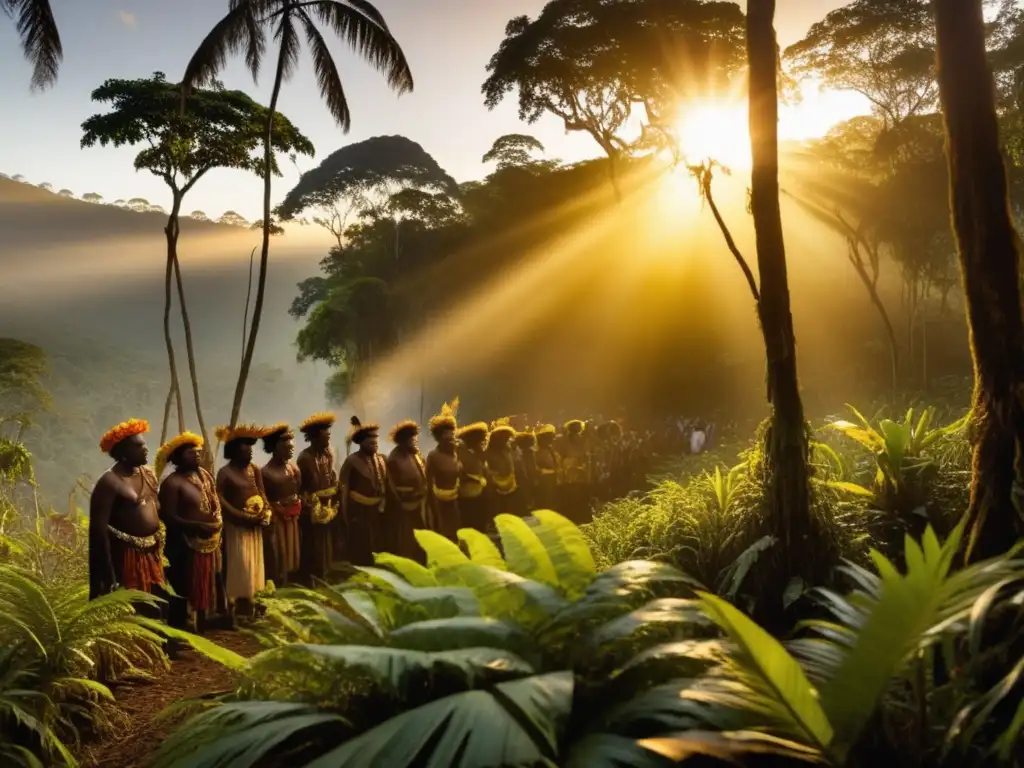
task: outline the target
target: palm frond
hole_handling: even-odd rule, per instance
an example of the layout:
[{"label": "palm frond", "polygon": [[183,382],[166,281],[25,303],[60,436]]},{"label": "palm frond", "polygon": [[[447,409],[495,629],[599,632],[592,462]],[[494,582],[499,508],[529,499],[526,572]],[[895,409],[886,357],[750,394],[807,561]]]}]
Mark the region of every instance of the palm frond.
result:
[{"label": "palm frond", "polygon": [[314,14],[350,45],[355,52],[377,70],[384,74],[390,88],[400,93],[411,92],[414,86],[411,70],[401,47],[384,23],[381,14],[369,3],[364,0],[354,2],[350,0],[322,0],[313,6]]},{"label": "palm frond", "polygon": [[232,0],[229,11],[210,31],[196,49],[186,68],[181,84],[184,89],[211,85],[226,65],[229,55],[240,51],[244,54],[247,66],[256,79],[266,44],[265,31],[259,14],[264,5],[263,0]]},{"label": "palm frond", "polygon": [[345,92],[337,66],[323,37],[303,8],[298,13],[310,50],[321,95],[327,106],[329,111],[343,132],[347,133],[351,126],[351,115]]},{"label": "palm frond", "polygon": [[0,0],[0,7],[13,17],[25,58],[32,64],[33,70],[31,84],[33,90],[41,90],[50,86],[56,81],[63,56],[63,49],[59,31],[48,0]]}]

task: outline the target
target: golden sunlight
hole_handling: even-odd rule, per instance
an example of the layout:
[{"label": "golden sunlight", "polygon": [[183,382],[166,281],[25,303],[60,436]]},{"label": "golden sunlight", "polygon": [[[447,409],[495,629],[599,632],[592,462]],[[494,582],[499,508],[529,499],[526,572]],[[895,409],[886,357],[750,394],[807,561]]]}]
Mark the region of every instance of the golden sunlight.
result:
[{"label": "golden sunlight", "polygon": [[688,164],[696,165],[708,160],[714,160],[724,166],[735,169],[750,168],[750,144],[746,105],[731,98],[692,103],[682,108],[676,124],[676,134],[679,147]]}]

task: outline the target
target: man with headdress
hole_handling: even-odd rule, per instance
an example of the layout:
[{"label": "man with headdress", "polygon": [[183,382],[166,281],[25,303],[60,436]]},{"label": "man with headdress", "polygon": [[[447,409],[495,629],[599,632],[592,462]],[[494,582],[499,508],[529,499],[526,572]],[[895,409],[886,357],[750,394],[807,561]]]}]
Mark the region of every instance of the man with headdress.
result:
[{"label": "man with headdress", "polygon": [[555,447],[557,434],[553,424],[543,424],[537,428],[535,432],[537,444],[534,454],[534,461],[536,468],[536,509],[558,510],[560,506],[559,491],[561,476],[561,458]]},{"label": "man with headdress", "polygon": [[388,493],[383,528],[383,540],[378,544],[379,548],[410,559],[419,560],[423,559],[423,552],[416,541],[413,530],[425,528],[425,506],[427,493],[426,466],[418,446],[419,424],[410,420],[405,420],[394,426],[390,434],[390,440],[396,445],[387,458]]},{"label": "man with headdress", "polygon": [[558,510],[577,525],[588,522],[590,507],[590,498],[592,477],[591,472],[591,458],[588,451],[587,441],[584,435],[585,425],[583,421],[575,419],[567,422],[564,426],[564,438],[560,449],[562,470],[562,508]]},{"label": "man with headdress", "polygon": [[536,504],[537,498],[537,473],[536,452],[537,440],[532,430],[525,429],[516,433],[514,439],[515,469],[519,487],[519,511],[524,514],[538,508]]},{"label": "man with headdress", "polygon": [[489,499],[485,491],[488,484],[485,450],[489,429],[487,422],[476,422],[459,429],[456,434],[459,441],[457,452],[460,465],[459,498],[459,509],[462,525],[470,527],[486,533],[493,517],[489,511]]},{"label": "man with headdress", "polygon": [[457,412],[458,398],[450,405],[445,402],[440,412],[430,419],[428,427],[437,445],[427,456],[426,471],[428,490],[428,527],[453,541],[457,541],[457,531],[461,525],[459,500],[461,466],[456,449]]},{"label": "man with headdress", "polygon": [[347,441],[358,446],[357,450],[346,457],[339,472],[339,491],[343,513],[348,530],[347,553],[349,562],[356,566],[372,566],[374,562],[375,539],[381,536],[383,525],[383,515],[388,482],[386,460],[378,451],[379,439],[379,425],[371,423],[364,424],[353,415]]},{"label": "man with headdress", "polygon": [[157,476],[147,467],[148,451],[143,435],[149,430],[148,422],[140,419],[130,419],[115,426],[102,436],[98,446],[115,461],[114,465],[101,475],[94,488],[90,503],[89,562],[90,600],[121,587],[148,592],[158,591],[164,582],[162,558],[164,530],[159,518]]},{"label": "man with headdress", "polygon": [[263,437],[263,448],[272,457],[262,468],[263,482],[272,511],[272,524],[265,534],[264,546],[267,578],[278,584],[286,583],[299,569],[301,548],[299,522],[302,506],[299,496],[301,485],[301,473],[296,463],[291,460],[294,454],[294,435],[288,424],[282,423],[269,428],[269,432]]},{"label": "man with headdress", "polygon": [[334,552],[331,531],[331,523],[345,525],[343,520],[336,523],[339,508],[337,496],[338,482],[331,442],[331,430],[337,417],[326,411],[310,416],[298,426],[309,445],[299,454],[296,463],[300,473],[302,509],[300,520],[301,571],[305,577],[326,578],[335,556],[341,556],[341,550]]},{"label": "man with headdress", "polygon": [[516,433],[508,418],[504,417],[492,423],[485,454],[485,458],[491,496],[490,513],[492,518],[498,514],[519,514],[518,484],[516,475],[514,455],[511,442]]},{"label": "man with headdress", "polygon": [[233,428],[219,427],[216,431],[217,438],[224,444],[223,454],[228,463],[221,467],[217,475],[217,489],[224,519],[225,590],[232,616],[249,616],[254,611],[254,595],[265,587],[263,531],[271,522],[272,511],[266,497],[260,469],[253,461],[253,446],[265,433],[265,429],[252,424],[242,424]]},{"label": "man with headdress", "polygon": [[215,609],[217,602],[217,577],[221,570],[221,549],[223,524],[219,499],[214,478],[201,464],[202,436],[186,431],[163,444],[157,452],[155,467],[157,478],[161,477],[169,462],[175,470],[161,482],[159,491],[160,513],[167,530],[166,554],[168,562],[167,578],[176,595],[171,602],[170,621],[172,625],[201,632],[209,613]]}]

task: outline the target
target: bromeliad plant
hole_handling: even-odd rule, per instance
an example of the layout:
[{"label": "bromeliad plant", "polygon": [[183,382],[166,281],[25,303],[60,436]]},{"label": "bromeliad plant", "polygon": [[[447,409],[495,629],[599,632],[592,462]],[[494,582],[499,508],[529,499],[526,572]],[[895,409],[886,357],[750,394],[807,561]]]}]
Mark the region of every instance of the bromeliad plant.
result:
[{"label": "bromeliad plant", "polygon": [[918,537],[929,524],[948,531],[954,522],[944,518],[947,509],[961,509],[963,504],[951,504],[942,492],[943,452],[962,432],[966,423],[966,417],[948,425],[935,425],[935,408],[925,407],[918,415],[911,407],[900,421],[885,418],[869,419],[854,407],[847,405],[856,421],[836,420],[826,426],[854,441],[869,453],[871,461],[867,469],[871,479],[859,482],[853,477],[828,482],[833,488],[864,500],[877,513],[876,541],[899,542],[904,531]]}]

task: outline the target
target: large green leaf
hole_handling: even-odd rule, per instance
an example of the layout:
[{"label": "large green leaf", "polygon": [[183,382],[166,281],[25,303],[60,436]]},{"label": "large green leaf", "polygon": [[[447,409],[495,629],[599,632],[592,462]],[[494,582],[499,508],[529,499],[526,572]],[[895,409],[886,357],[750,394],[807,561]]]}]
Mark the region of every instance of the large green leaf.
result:
[{"label": "large green leaf", "polygon": [[943,584],[950,567],[959,536],[952,536],[940,550],[927,541],[924,549],[908,536],[905,542],[905,555],[908,571],[906,577],[899,574],[895,567],[878,552],[871,553],[882,580],[880,593],[856,637],[853,647],[821,692],[822,705],[835,729],[840,754],[855,743],[896,673],[905,663],[907,658],[918,646],[919,639],[934,622],[943,598]]},{"label": "large green leaf", "polygon": [[488,691],[477,690],[449,696],[401,714],[307,764],[307,768],[474,768],[513,766],[529,766],[533,768],[558,768],[558,741],[572,705],[573,683],[571,673],[559,672],[496,685]]},{"label": "large green leaf", "polygon": [[426,651],[446,651],[470,648],[493,648],[507,651],[528,659],[534,650],[534,641],[517,626],[494,618],[476,617],[457,617],[447,619],[429,620],[408,625],[392,632],[389,637],[392,647]]},{"label": "large green leaf", "polygon": [[[372,584],[382,589],[384,596],[377,592],[370,593],[389,626],[396,627],[419,620],[480,615],[479,601],[471,589],[457,586],[413,587],[400,576],[382,569],[362,567],[358,569]],[[389,593],[399,598],[399,603],[386,599]]]},{"label": "large green leaf", "polygon": [[588,542],[578,527],[566,518],[553,511],[547,510],[538,510],[531,513],[540,523],[533,529],[547,552],[557,575],[561,588],[570,596],[579,596],[596,575],[597,569]]},{"label": "large green leaf", "polygon": [[246,658],[203,637],[181,630],[170,627],[158,621],[143,617],[136,617],[139,623],[166,637],[186,642],[195,650],[204,656],[230,669],[237,671],[245,670],[249,662]]},{"label": "large green leaf", "polygon": [[598,648],[613,645],[642,636],[652,634],[662,638],[670,632],[677,639],[692,637],[706,637],[714,634],[714,623],[708,619],[698,600],[674,598],[664,598],[651,601],[640,608],[616,618],[597,628],[589,637],[590,642]]},{"label": "large green leaf", "polygon": [[151,764],[153,768],[220,768],[227,766],[246,768],[262,764],[272,757],[281,758],[285,747],[297,752],[303,743],[333,744],[342,741],[349,731],[346,721],[336,714],[319,710],[316,706],[269,701],[253,701],[224,704],[205,711],[194,717],[182,728],[163,741]]},{"label": "large green leaf", "polygon": [[512,620],[526,626],[533,626],[565,609],[570,603],[554,587],[496,568],[468,563],[460,567],[448,570],[447,574],[472,590],[479,600],[482,611],[487,616]]},{"label": "large green leaf", "polygon": [[444,536],[433,531],[416,529],[414,533],[417,542],[424,551],[426,555],[427,566],[433,569],[446,568],[467,563],[468,559],[458,546]]},{"label": "large green leaf", "polygon": [[646,561],[627,561],[616,565],[600,573],[585,591],[585,599],[613,599],[624,603],[629,601],[635,608],[653,598],[670,597],[693,597],[696,591],[705,589],[699,582],[668,564]]},{"label": "large green leaf", "polygon": [[[508,651],[486,648],[474,648],[437,652],[346,645],[338,646],[292,644],[260,653],[251,660],[249,678],[258,682],[266,697],[287,700],[302,700],[305,695],[316,701],[320,690],[313,684],[319,680],[326,686],[340,684],[349,689],[376,687],[399,699],[426,695],[437,686],[446,690],[462,690],[534,674],[533,666]],[[308,680],[311,686],[306,690],[295,688],[296,680]]]},{"label": "large green leaf", "polygon": [[548,553],[535,532],[522,518],[506,514],[501,514],[496,516],[494,521],[500,535],[507,565],[512,572],[524,578],[557,587],[559,583],[558,575]]},{"label": "large green leaf", "polygon": [[431,587],[439,585],[437,579],[429,569],[413,560],[386,552],[374,553],[374,560],[376,565],[393,571],[404,579],[413,587]]},{"label": "large green leaf", "polygon": [[465,545],[469,553],[469,558],[474,564],[492,567],[502,570],[506,570],[507,566],[499,550],[492,540],[486,534],[471,528],[464,528],[457,531],[457,537],[460,542]]},{"label": "large green leaf", "polygon": [[833,729],[818,699],[818,693],[796,661],[780,643],[737,609],[722,599],[707,593],[701,593],[700,597],[710,618],[724,630],[739,648],[744,667],[749,674],[748,683],[764,697],[764,703],[772,706],[775,716],[786,722],[793,732],[801,736],[803,742],[826,753],[833,739]]},{"label": "large green leaf", "polygon": [[670,768],[678,764],[673,760],[665,757],[643,747],[634,739],[607,733],[591,733],[572,744],[567,760],[563,765],[567,768]]},{"label": "large green leaf", "polygon": [[693,757],[702,756],[714,758],[719,761],[733,763],[756,754],[772,755],[794,760],[816,763],[821,762],[821,754],[800,744],[761,733],[750,731],[718,732],[687,730],[686,732],[640,740],[638,745],[669,759],[674,763],[684,762]]}]

